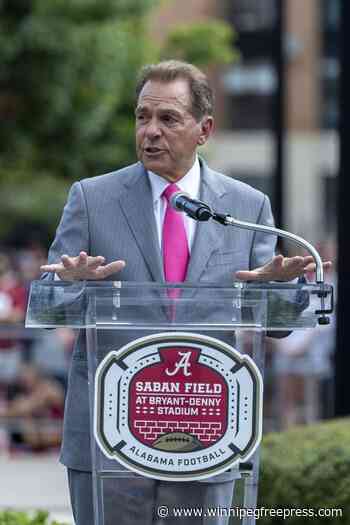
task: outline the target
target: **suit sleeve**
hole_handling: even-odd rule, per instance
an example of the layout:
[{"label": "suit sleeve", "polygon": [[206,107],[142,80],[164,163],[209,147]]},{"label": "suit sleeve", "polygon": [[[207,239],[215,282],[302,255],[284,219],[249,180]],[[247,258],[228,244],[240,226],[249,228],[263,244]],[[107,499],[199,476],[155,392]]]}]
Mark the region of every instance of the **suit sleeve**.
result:
[{"label": "suit sleeve", "polygon": [[[77,256],[81,250],[89,253],[89,233],[87,207],[81,183],[77,182],[72,185],[59,225],[57,229],[55,238],[49,250],[48,261],[49,264],[60,262],[61,255],[66,254],[70,256]],[[84,287],[82,289],[76,288],[73,290],[59,287],[57,288],[52,288],[49,294],[43,293],[41,300],[41,309],[45,319],[47,315],[51,324],[56,318],[56,326],[69,324],[72,316],[77,320],[86,309]],[[41,279],[50,281],[55,279],[55,274],[47,272],[41,275]]]},{"label": "suit sleeve", "polygon": [[[275,253],[277,237],[276,235],[268,234],[261,232],[255,232],[253,238],[250,256],[250,270],[257,268],[262,266],[271,260]],[[270,226],[274,226],[274,221],[269,198],[265,194],[263,200],[257,220],[258,225],[259,224]]]},{"label": "suit sleeve", "polygon": [[70,256],[74,256],[78,255],[80,251],[85,251],[89,254],[90,250],[89,241],[89,226],[86,202],[82,186],[80,182],[75,182],[71,188],[59,225],[57,229],[55,238],[50,248],[48,258],[48,264],[59,262],[61,255],[66,254]]}]

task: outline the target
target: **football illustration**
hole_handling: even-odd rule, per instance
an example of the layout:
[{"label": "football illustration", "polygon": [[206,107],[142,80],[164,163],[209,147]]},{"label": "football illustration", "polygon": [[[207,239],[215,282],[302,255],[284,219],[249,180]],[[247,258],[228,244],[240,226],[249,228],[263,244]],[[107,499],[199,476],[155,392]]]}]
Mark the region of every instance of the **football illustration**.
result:
[{"label": "football illustration", "polygon": [[153,447],[157,449],[169,452],[189,452],[199,450],[203,447],[202,443],[194,436],[190,434],[177,431],[164,434],[157,438],[152,444]]}]

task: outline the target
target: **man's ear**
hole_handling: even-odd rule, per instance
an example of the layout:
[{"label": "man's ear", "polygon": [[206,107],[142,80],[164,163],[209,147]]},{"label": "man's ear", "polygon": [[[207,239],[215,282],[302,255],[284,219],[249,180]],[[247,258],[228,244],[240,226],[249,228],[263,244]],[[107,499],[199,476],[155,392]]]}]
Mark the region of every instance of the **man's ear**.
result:
[{"label": "man's ear", "polygon": [[198,145],[203,145],[206,143],[212,132],[214,127],[214,120],[212,116],[205,116],[200,123],[201,129],[200,135],[198,139]]}]

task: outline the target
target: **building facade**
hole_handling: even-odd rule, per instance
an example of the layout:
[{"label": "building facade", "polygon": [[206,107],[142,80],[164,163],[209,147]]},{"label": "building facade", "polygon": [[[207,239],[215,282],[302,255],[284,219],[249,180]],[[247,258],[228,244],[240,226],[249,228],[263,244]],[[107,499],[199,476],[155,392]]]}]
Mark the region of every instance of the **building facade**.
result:
[{"label": "building facade", "polygon": [[167,32],[179,24],[215,18],[223,19],[232,24],[238,34],[238,45],[241,56],[239,63],[210,71],[217,95],[216,133],[204,152],[213,167],[256,186],[269,194],[274,205],[274,176],[276,159],[275,112],[276,96],[279,83],[276,61],[278,3],[283,2],[285,31],[283,36],[285,88],[285,137],[283,226],[315,242],[321,242],[334,234],[336,225],[335,209],[336,177],[338,170],[338,134],[336,130],[338,121],[337,90],[339,71],[338,52],[339,0],[237,0],[179,0],[162,4],[152,19],[152,26],[159,39],[165,38]]}]

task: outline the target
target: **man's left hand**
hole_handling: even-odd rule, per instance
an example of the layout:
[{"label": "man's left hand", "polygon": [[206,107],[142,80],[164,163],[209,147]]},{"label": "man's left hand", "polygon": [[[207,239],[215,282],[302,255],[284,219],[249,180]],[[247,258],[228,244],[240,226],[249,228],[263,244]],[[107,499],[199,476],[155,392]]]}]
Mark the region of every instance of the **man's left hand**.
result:
[{"label": "man's left hand", "polygon": [[[316,265],[312,256],[304,256],[285,257],[282,255],[277,255],[268,263],[263,266],[250,271],[246,270],[238,271],[235,275],[236,279],[244,281],[291,281],[296,278],[302,276],[306,273],[315,271]],[[332,263],[329,261],[323,263],[323,268],[326,270],[331,269]]]}]

